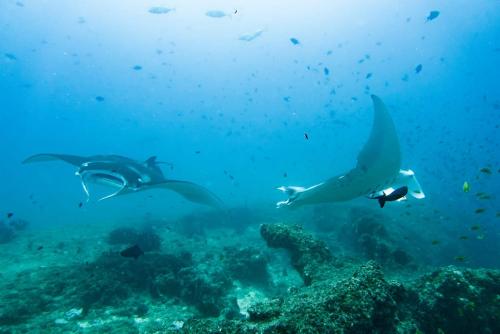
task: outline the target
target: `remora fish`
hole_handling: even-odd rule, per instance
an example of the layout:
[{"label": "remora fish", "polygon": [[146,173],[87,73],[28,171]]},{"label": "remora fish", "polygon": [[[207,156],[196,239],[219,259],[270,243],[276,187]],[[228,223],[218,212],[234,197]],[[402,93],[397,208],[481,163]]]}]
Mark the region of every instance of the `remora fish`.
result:
[{"label": "remora fish", "polygon": [[401,158],[399,141],[393,121],[385,106],[379,97],[371,95],[374,107],[374,120],[369,138],[358,156],[356,166],[348,172],[331,178],[325,181],[307,188],[296,186],[284,186],[277,188],[288,195],[288,200],[277,202],[277,207],[298,207],[304,205],[331,202],[347,201],[361,196],[374,195],[390,188],[396,189],[406,185],[411,196],[420,199],[425,196],[412,170],[400,170]]},{"label": "remora fish", "polygon": [[405,199],[405,197],[408,192],[408,186],[404,186],[394,190],[387,194],[383,191],[381,195],[376,194],[369,197],[369,198],[373,199],[377,199],[381,208],[383,208],[385,204],[385,202],[390,201],[397,201]]},{"label": "remora fish", "polygon": [[57,160],[61,160],[78,167],[76,175],[81,177],[82,186],[88,198],[90,198],[88,183],[95,183],[110,186],[118,190],[99,199],[98,201],[121,195],[149,189],[160,188],[172,190],[190,201],[218,208],[222,208],[222,203],[220,199],[207,189],[192,182],[176,180],[166,179],[161,170],[155,156],[151,157],[143,162],[137,161],[126,157],[115,155],[98,155],[86,157],[62,154],[37,154],[25,159],[22,163],[27,163]]}]

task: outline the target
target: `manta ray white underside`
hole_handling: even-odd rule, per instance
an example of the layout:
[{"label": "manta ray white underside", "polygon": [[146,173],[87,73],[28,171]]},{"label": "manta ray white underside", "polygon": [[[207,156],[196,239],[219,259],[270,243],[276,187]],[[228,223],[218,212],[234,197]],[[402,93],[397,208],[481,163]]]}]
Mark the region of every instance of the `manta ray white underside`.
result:
[{"label": "manta ray white underside", "polygon": [[331,202],[347,201],[362,196],[375,197],[383,192],[387,194],[393,189],[403,186],[408,186],[408,194],[418,199],[424,198],[425,196],[412,170],[401,170],[401,157],[399,140],[391,117],[381,99],[372,94],[372,99],[374,107],[374,120],[369,138],[358,156],[356,166],[348,172],[331,178],[323,182],[309,187],[291,186],[284,186],[276,188],[288,195],[288,200],[277,202],[277,207],[298,207],[304,205]]}]

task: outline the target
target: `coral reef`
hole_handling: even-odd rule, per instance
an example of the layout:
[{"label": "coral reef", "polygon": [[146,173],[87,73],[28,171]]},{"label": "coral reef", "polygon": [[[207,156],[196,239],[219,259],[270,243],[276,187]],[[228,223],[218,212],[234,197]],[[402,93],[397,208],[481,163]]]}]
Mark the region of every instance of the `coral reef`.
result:
[{"label": "coral reef", "polygon": [[306,285],[310,285],[315,280],[327,275],[333,264],[333,258],[328,248],[324,242],[315,238],[310,234],[304,231],[302,227],[298,225],[274,224],[262,224],[260,230],[261,235],[269,247],[276,248],[283,248],[289,251],[292,261],[292,265],[300,274]]},{"label": "coral reef", "polygon": [[8,243],[16,237],[18,233],[24,230],[28,227],[29,223],[27,220],[21,219],[8,219],[7,222],[0,220],[0,244]]},{"label": "coral reef", "polygon": [[385,223],[388,219],[379,213],[374,213],[370,210],[358,208],[351,208],[349,221],[342,226],[339,239],[348,240],[351,247],[354,251],[369,260],[375,260],[379,263],[385,266],[406,266],[412,263],[412,257],[393,240],[386,227]]},{"label": "coral reef", "polygon": [[112,245],[133,245],[137,244],[142,250],[146,252],[151,251],[156,251],[160,250],[162,241],[160,237],[154,230],[151,226],[146,226],[140,231],[133,228],[127,227],[123,227],[117,228],[113,230],[109,233],[107,238],[107,242]]},{"label": "coral reef", "polygon": [[237,247],[232,246],[230,247],[225,247],[223,251],[224,251],[223,263],[226,269],[226,271],[232,278],[248,284],[251,284],[266,287],[269,283],[270,277],[267,268],[267,256],[259,249],[252,247],[237,248]]},{"label": "coral reef", "polygon": [[469,270],[461,271],[454,267],[444,268],[430,275],[425,275],[411,286],[407,287],[396,281],[387,281],[378,265],[372,261],[361,267],[349,278],[338,281],[330,279],[320,281],[293,291],[286,297],[256,304],[249,309],[249,318],[245,320],[194,319],[187,321],[183,329],[183,333],[421,333],[498,333],[500,329],[499,298],[500,272],[495,270]]},{"label": "coral reef", "polygon": [[441,331],[445,333],[500,333],[500,271],[460,269],[453,266],[449,266],[424,276],[417,281],[413,288],[419,295],[415,310],[416,318],[422,330],[427,333],[435,333]]},{"label": "coral reef", "polygon": [[230,333],[232,329],[236,328],[242,333],[332,333],[336,332],[355,333],[390,333],[396,331],[399,313],[397,305],[397,301],[401,299],[403,289],[401,285],[385,280],[379,268],[373,261],[355,271],[351,278],[336,282],[329,280],[314,283],[292,293],[283,299],[276,299],[255,305],[249,309],[249,319],[245,322],[207,320],[203,321],[188,321],[185,326],[185,333],[199,333],[204,327],[209,332],[214,333],[218,331]]},{"label": "coral reef", "polygon": [[[333,256],[325,243],[297,225],[265,224],[260,226],[260,234],[271,249],[260,249],[257,230],[251,229],[255,243],[241,246],[236,233],[230,234],[231,242],[223,243],[220,239],[190,240],[188,245],[178,244],[176,253],[148,252],[137,260],[124,258],[115,252],[94,253],[95,260],[64,265],[37,267],[17,272],[15,279],[0,280],[0,333],[40,331],[55,333],[79,332],[86,333],[275,333],[449,333],[500,333],[500,271],[445,267],[417,278],[405,276],[404,281],[394,270],[389,273],[394,280],[387,279],[378,263],[374,260],[361,264],[340,256]],[[109,236],[108,241],[116,244],[129,243],[143,232],[132,229],[117,229]],[[271,248],[281,248],[287,251],[298,274],[278,276],[287,261],[285,251],[276,256]],[[379,226],[371,224],[359,225],[364,234],[374,233],[382,238],[385,233]],[[64,253],[67,247],[61,242],[53,242],[57,254]],[[163,237],[170,242],[178,238],[171,231]],[[300,284],[299,274],[306,284]],[[285,288],[275,289],[281,283]],[[42,253],[32,250],[38,257]]]},{"label": "coral reef", "polygon": [[[313,278],[306,287],[291,289],[287,296],[254,304],[248,310],[248,320],[193,319],[188,321],[182,330],[186,333],[334,333],[413,333],[425,331],[430,333],[449,332],[471,332],[494,333],[499,332],[500,308],[500,270],[460,270],[454,267],[443,268],[431,274],[423,276],[407,286],[399,282],[386,280],[379,265],[373,260],[359,267],[350,277],[339,280],[335,276],[329,277],[324,273],[334,273],[335,269],[324,268],[332,263],[332,257],[322,242],[315,239],[298,226],[276,225],[261,225],[261,234],[270,247],[286,248],[290,253],[294,267],[306,278]],[[307,260],[313,265],[305,264]]]},{"label": "coral reef", "polygon": [[15,232],[14,229],[2,221],[0,221],[0,244],[7,243],[13,240],[15,236]]},{"label": "coral reef", "polygon": [[29,225],[29,222],[26,220],[18,218],[14,219],[9,219],[8,224],[10,227],[16,231],[22,231],[26,229]]}]

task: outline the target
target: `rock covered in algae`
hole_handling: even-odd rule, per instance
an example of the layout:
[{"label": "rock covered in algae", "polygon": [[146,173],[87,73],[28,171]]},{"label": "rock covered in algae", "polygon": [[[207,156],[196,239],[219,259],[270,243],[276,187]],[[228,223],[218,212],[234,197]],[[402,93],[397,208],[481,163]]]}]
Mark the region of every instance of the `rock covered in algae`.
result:
[{"label": "rock covered in algae", "polygon": [[333,262],[333,258],[328,248],[324,242],[315,238],[309,233],[303,230],[301,226],[297,225],[275,224],[262,224],[260,230],[261,235],[269,247],[274,248],[283,248],[289,251],[291,258],[293,267],[299,272],[306,285],[311,284],[314,280],[319,279],[327,272],[331,269]]},{"label": "rock covered in algae", "polygon": [[419,293],[418,303],[416,303],[415,316],[422,330],[427,333],[443,331],[445,333],[500,333],[500,272],[492,270],[482,270],[460,269],[453,266],[449,266],[425,275],[418,280],[414,286],[415,291]]},{"label": "rock covered in algae", "polygon": [[355,333],[388,333],[395,332],[398,319],[398,310],[397,303],[405,294],[404,288],[399,284],[386,281],[379,267],[374,262],[370,262],[366,265],[361,267],[349,278],[335,283],[330,280],[316,282],[293,293],[283,299],[275,299],[255,305],[249,309],[249,321],[218,321],[212,320],[198,321],[188,321],[183,329],[188,333],[199,333],[203,327],[208,334],[217,332],[228,333],[235,329],[242,333],[332,333],[336,332]]}]

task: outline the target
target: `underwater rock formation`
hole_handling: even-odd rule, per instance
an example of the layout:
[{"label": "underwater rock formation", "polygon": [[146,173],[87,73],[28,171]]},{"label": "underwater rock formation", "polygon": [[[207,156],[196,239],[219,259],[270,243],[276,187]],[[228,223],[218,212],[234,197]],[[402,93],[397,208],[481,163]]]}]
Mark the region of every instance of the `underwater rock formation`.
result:
[{"label": "underwater rock formation", "polygon": [[8,222],[8,226],[9,226],[16,231],[22,231],[26,229],[29,225],[29,222],[26,220],[18,218],[14,219],[10,219]]},{"label": "underwater rock formation", "polygon": [[414,312],[421,330],[427,333],[436,333],[440,331],[447,333],[500,333],[500,270],[478,270],[464,269],[450,266],[438,270],[430,274],[423,275],[412,288],[420,294]]},{"label": "underwater rock formation", "polygon": [[402,288],[400,284],[385,281],[380,269],[373,261],[357,270],[352,277],[335,283],[329,280],[318,282],[292,293],[284,299],[276,299],[255,305],[249,309],[249,318],[246,322],[205,320],[188,321],[184,328],[186,333],[202,333],[201,329],[205,327],[205,333],[226,332],[236,329],[241,333],[332,333],[336,332],[353,333],[388,333],[395,332],[398,316],[397,302],[400,298]]},{"label": "underwater rock formation", "polygon": [[405,287],[399,282],[386,280],[379,266],[375,262],[371,261],[361,267],[349,278],[338,281],[327,279],[299,289],[284,298],[271,300],[254,305],[248,311],[250,317],[246,320],[193,319],[186,322],[183,329],[183,333],[422,333],[498,333],[500,329],[499,314],[500,270],[459,270],[453,267],[444,268],[432,274],[423,276],[411,287]]},{"label": "underwater rock formation", "polygon": [[8,243],[11,241],[17,236],[17,232],[21,232],[27,228],[29,224],[29,222],[23,219],[16,218],[14,219],[8,219],[7,222],[0,220],[0,244]]},{"label": "underwater rock formation", "polygon": [[15,236],[15,232],[14,229],[2,221],[0,221],[0,244],[7,243],[13,240]]},{"label": "underwater rock formation", "polygon": [[272,224],[262,224],[260,230],[261,235],[269,247],[274,248],[283,248],[289,251],[291,257],[292,265],[300,274],[306,285],[310,285],[315,280],[320,278],[326,274],[331,270],[333,263],[333,258],[328,248],[324,242],[314,238],[310,233],[304,231],[302,227],[298,225]]},{"label": "underwater rock formation", "polygon": [[144,252],[155,251],[160,250],[161,246],[161,240],[160,236],[156,233],[152,227],[148,226],[139,231],[133,228],[127,227],[123,227],[117,228],[113,230],[109,233],[107,238],[107,242],[112,245],[138,245]]},{"label": "underwater rock formation", "polygon": [[256,248],[252,247],[236,248],[238,247],[225,247],[223,261],[226,271],[232,278],[248,284],[252,284],[260,286],[268,286],[270,278],[267,268],[267,257],[262,251]]},{"label": "underwater rock formation", "polygon": [[374,260],[385,266],[406,266],[412,263],[413,259],[408,253],[397,245],[391,236],[384,224],[388,219],[381,214],[372,212],[374,211],[360,208],[353,208],[350,212],[349,222],[343,225],[340,232],[340,239],[349,241],[350,247],[364,258],[368,260]]}]

